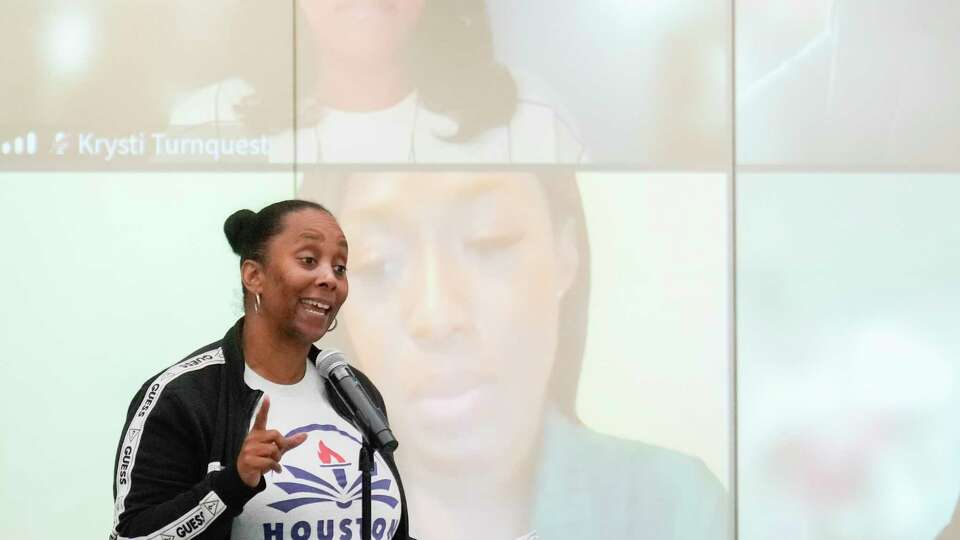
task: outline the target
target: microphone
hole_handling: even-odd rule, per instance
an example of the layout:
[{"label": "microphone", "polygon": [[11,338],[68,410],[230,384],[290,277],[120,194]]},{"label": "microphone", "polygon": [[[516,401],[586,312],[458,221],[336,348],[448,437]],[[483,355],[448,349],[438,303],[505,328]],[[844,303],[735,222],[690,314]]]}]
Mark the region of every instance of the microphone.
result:
[{"label": "microphone", "polygon": [[397,447],[398,443],[391,431],[383,414],[366,392],[347,363],[342,352],[334,349],[329,349],[321,352],[317,359],[316,364],[321,376],[328,380],[341,398],[347,405],[353,415],[355,422],[366,440],[376,451],[385,451],[392,453]]}]

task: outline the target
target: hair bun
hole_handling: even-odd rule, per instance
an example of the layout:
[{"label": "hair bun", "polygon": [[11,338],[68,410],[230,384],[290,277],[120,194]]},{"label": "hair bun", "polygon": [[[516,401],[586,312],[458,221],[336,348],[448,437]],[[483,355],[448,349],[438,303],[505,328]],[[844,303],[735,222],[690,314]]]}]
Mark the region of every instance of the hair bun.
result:
[{"label": "hair bun", "polygon": [[257,216],[256,213],[248,209],[243,209],[235,212],[226,219],[223,227],[225,235],[234,253],[242,257],[245,245],[245,241],[246,235]]}]

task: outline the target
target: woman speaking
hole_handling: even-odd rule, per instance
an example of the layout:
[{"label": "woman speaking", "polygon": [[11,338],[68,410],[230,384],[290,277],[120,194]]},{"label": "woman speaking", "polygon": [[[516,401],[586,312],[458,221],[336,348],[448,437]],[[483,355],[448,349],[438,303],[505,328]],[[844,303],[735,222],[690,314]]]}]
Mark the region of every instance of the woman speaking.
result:
[{"label": "woman speaking", "polygon": [[[320,351],[312,345],[336,325],[336,315],[348,295],[346,239],[334,216],[321,205],[292,199],[272,204],[257,213],[243,209],[228,217],[223,227],[233,251],[239,255],[245,315],[219,340],[202,348],[147,381],[132,399],[118,448],[114,483],[114,524],[111,538],[254,539],[360,538],[361,527],[361,476],[357,461],[363,438],[350,420],[349,409],[320,375],[314,362]],[[399,475],[391,456],[377,455],[372,476],[372,538],[408,540],[407,510]],[[366,377],[356,372],[369,394],[383,411],[383,399]]]}]

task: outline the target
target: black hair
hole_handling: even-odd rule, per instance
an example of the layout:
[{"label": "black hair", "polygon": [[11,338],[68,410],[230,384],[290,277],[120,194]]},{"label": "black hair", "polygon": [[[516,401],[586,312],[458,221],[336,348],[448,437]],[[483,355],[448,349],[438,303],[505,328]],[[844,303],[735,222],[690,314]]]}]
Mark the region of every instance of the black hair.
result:
[{"label": "black hair", "polygon": [[458,141],[467,140],[495,126],[506,124],[514,114],[517,101],[517,86],[507,68],[495,61],[493,41],[485,0],[433,1],[427,0],[424,16],[414,36],[412,47],[414,79],[417,83],[425,107],[434,112],[448,116],[458,123],[458,131],[452,139]]},{"label": "black hair", "polygon": [[[507,124],[514,114],[517,103],[517,85],[508,69],[496,61],[493,40],[485,0],[427,0],[422,17],[413,32],[409,46],[409,69],[423,106],[433,112],[447,116],[457,123],[459,129],[449,140],[460,142],[468,140],[492,128]],[[254,88],[254,94],[234,107],[236,112],[249,129],[261,132],[276,132],[291,128],[292,114],[296,114],[300,125],[311,125],[321,120],[321,109],[306,91],[297,102],[291,105],[289,88],[275,84],[278,70],[297,70],[297,88],[314,89],[319,76],[313,56],[315,51],[310,30],[298,32],[296,66],[291,59],[289,38],[283,39],[270,33],[279,30],[260,27],[250,32],[240,31],[235,34],[245,41],[238,49],[274,43],[273,59],[254,73],[246,73],[245,78]],[[253,16],[265,3],[248,0],[243,9],[243,18],[261,25],[261,20]],[[263,37],[251,40],[251,35]],[[256,57],[264,57],[262,50]]]},{"label": "black hair", "polygon": [[550,167],[536,172],[546,200],[551,220],[555,228],[570,227],[573,241],[578,253],[577,273],[560,303],[556,359],[549,386],[550,394],[559,410],[572,420],[579,421],[575,410],[576,400],[586,343],[587,328],[589,320],[589,301],[591,289],[591,266],[590,247],[585,213],[575,171],[565,167]]},{"label": "black hair", "polygon": [[266,263],[267,246],[270,240],[282,231],[283,221],[288,214],[307,209],[315,209],[326,213],[332,216],[331,212],[320,204],[310,201],[294,199],[281,201],[268,205],[258,212],[245,209],[236,211],[225,220],[223,228],[226,237],[234,253],[240,256],[241,264],[247,260],[253,260],[262,264]]}]

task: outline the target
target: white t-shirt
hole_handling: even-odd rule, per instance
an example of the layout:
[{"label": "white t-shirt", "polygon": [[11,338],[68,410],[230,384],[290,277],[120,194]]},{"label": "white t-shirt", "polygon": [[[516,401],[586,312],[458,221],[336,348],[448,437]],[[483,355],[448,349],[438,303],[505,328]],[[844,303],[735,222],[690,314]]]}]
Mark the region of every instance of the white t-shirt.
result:
[{"label": "white t-shirt", "polygon": [[[265,475],[266,489],[250,500],[233,523],[231,535],[232,540],[359,539],[361,528],[361,477],[357,462],[362,439],[358,429],[337,414],[328,401],[322,380],[312,362],[307,361],[305,377],[299,382],[289,385],[276,384],[263,378],[247,366],[243,378],[250,388],[263,390],[271,399],[266,428],[279,430],[285,437],[305,432],[308,436],[305,442],[285,454],[280,462],[283,469],[281,473],[269,472]],[[399,489],[389,468],[380,455],[375,455],[376,468],[372,478],[372,539],[387,540],[392,538],[400,522],[401,508]]]},{"label": "white t-shirt", "polygon": [[[457,142],[446,140],[458,130],[455,122],[426,108],[417,92],[411,93],[394,105],[385,109],[367,112],[350,112],[332,109],[324,109],[317,124],[299,128],[295,138],[291,129],[269,137],[269,161],[273,163],[396,163],[512,163],[529,164],[578,163],[588,160],[568,116],[561,113],[549,91],[530,76],[517,77],[518,101],[514,115],[507,124],[492,128],[465,142]],[[170,123],[171,130],[181,134],[208,131],[213,124],[223,127],[243,125],[233,106],[255,93],[250,85],[239,79],[228,79],[193,92],[175,104]]]}]

